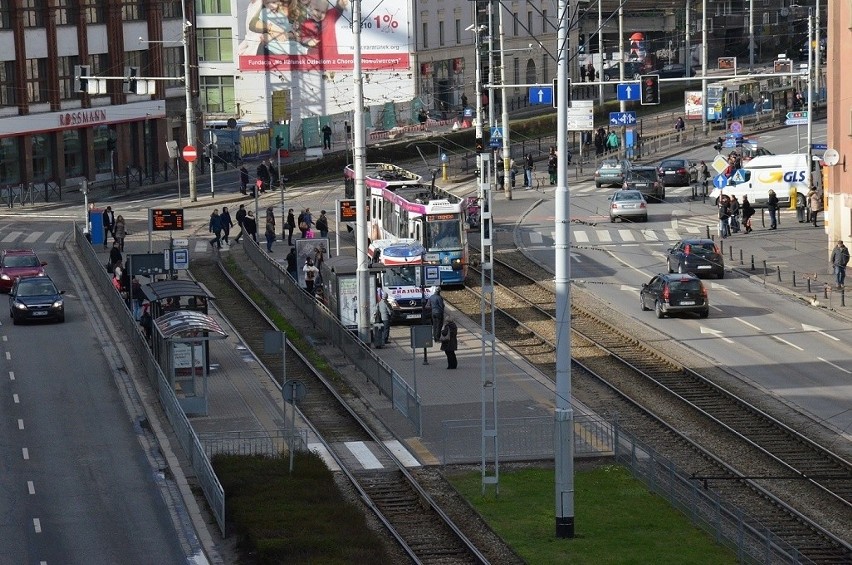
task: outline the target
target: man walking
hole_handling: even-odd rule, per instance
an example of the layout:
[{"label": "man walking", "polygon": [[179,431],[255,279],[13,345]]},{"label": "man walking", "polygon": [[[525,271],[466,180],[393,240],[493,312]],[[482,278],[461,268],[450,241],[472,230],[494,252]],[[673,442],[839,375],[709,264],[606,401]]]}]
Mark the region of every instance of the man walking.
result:
[{"label": "man walking", "polygon": [[243,226],[246,234],[251,237],[253,241],[257,242],[257,223],[253,211],[249,210],[246,216],[243,221]]},{"label": "man walking", "polygon": [[222,227],[223,235],[222,240],[226,245],[230,246],[229,236],[231,227],[234,225],[227,206],[225,206],[220,216],[220,220]]},{"label": "man walking", "polygon": [[389,336],[392,314],[392,309],[388,301],[388,294],[383,291],[381,301],[377,304],[378,317],[382,323],[382,333],[377,348],[381,348],[385,345],[389,344]]},{"label": "man walking", "polygon": [[316,228],[320,233],[320,237],[324,238],[328,237],[329,230],[328,221],[325,210],[321,210],[320,215],[316,222]]},{"label": "man walking", "polygon": [[323,137],[323,150],[330,150],[332,147],[331,136],[332,138],[332,130],[329,124],[325,124],[322,129]]},{"label": "man walking", "polygon": [[444,313],[445,307],[444,300],[440,293],[440,287],[436,287],[435,290],[428,299],[427,303],[427,307],[431,315],[433,341],[437,343],[439,340],[444,323]]},{"label": "man walking", "polygon": [[209,229],[210,233],[214,234],[214,238],[210,242],[211,246],[221,250],[221,239],[222,225],[220,216],[217,209],[214,209],[210,216]]},{"label": "man walking", "polygon": [[243,223],[247,213],[245,209],[245,205],[240,204],[239,208],[235,216],[236,221],[240,231],[234,240],[238,244],[240,239],[243,235],[245,230]]},{"label": "man walking", "polygon": [[102,215],[103,226],[104,232],[104,237],[103,246],[105,250],[107,247],[107,237],[108,235],[112,236],[114,234],[115,218],[114,213],[111,206],[107,206]]},{"label": "man walking", "polygon": [[836,245],[832,252],[830,259],[834,269],[834,272],[838,289],[843,289],[844,286],[846,267],[850,259],[850,254],[848,249],[842,240],[838,240]]}]

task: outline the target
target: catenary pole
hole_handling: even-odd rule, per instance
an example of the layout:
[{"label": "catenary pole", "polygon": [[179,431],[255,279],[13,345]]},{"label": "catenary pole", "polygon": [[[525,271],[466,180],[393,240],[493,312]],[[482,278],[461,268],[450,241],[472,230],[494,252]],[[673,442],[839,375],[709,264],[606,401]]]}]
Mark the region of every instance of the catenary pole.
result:
[{"label": "catenary pole", "polygon": [[511,149],[509,135],[509,117],[507,100],[506,79],[506,65],[504,40],[505,38],[503,16],[503,5],[501,1],[498,5],[500,58],[500,76],[502,109],[501,116],[501,122],[503,138],[502,143],[503,163],[497,163],[497,166],[503,167],[503,173],[504,185],[502,188],[507,200],[512,200],[512,192],[510,174]]},{"label": "catenary pole", "polygon": [[365,183],[365,165],[366,149],[361,51],[361,0],[353,0],[353,8],[352,29],[354,42],[353,73],[354,84],[353,141],[353,159],[356,206],[356,250],[358,293],[360,307],[358,313],[359,336],[363,342],[369,342],[370,316],[373,301],[370,296],[369,274],[367,250],[367,216],[366,211],[367,201]]},{"label": "catenary pole", "polygon": [[[190,59],[189,38],[192,25],[187,19],[186,14],[186,0],[181,0],[181,6],[183,22],[183,36],[182,43],[184,59],[184,81],[186,105],[185,111],[186,115],[186,124],[187,146],[195,146],[196,142],[196,135],[194,113],[192,104],[191,83],[191,70]],[[188,180],[190,201],[195,202],[198,200],[196,166],[195,161],[190,161],[187,163],[188,169]]]}]

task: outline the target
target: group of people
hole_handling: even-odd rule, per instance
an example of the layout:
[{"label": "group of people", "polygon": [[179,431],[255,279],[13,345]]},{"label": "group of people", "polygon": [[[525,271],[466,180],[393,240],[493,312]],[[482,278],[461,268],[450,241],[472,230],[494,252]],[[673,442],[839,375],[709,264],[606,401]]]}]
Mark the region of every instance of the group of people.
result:
[{"label": "group of people", "polygon": [[613,130],[607,131],[601,126],[595,133],[593,139],[593,143],[595,147],[596,155],[599,156],[613,152],[618,150],[620,146],[620,140],[618,134]]},{"label": "group of people", "polygon": [[718,204],[719,232],[724,239],[734,233],[740,232],[742,227],[747,235],[752,232],[751,218],[755,214],[755,210],[749,201],[747,196],[743,196],[741,204],[736,195],[731,196],[722,194],[719,199]]},{"label": "group of people", "polygon": [[117,245],[120,251],[124,251],[125,238],[129,233],[126,227],[125,218],[121,215],[116,216],[110,205],[102,213],[102,220],[104,233],[103,244],[103,248],[107,250],[109,237],[113,237],[113,242]]},{"label": "group of people", "polygon": [[277,166],[273,164],[271,160],[268,159],[258,164],[255,175],[255,184],[250,184],[250,175],[248,170],[244,164],[240,166],[240,193],[251,197],[255,197],[255,191],[261,194],[267,191],[282,188],[280,172]]}]

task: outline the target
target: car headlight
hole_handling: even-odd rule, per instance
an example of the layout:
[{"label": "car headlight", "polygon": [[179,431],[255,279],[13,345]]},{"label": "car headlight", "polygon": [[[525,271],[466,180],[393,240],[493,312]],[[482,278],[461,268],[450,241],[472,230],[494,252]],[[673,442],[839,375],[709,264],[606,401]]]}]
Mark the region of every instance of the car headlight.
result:
[{"label": "car headlight", "polygon": [[10,281],[12,280],[10,276],[8,274],[4,273],[2,274],[0,274],[0,279],[4,280],[5,281]]},{"label": "car headlight", "polygon": [[23,303],[19,301],[15,300],[17,301],[13,301],[13,307],[20,310],[27,310],[27,306]]},{"label": "car headlight", "polygon": [[42,271],[38,273],[37,276],[42,277],[46,276],[46,273],[43,271]]},{"label": "car headlight", "polygon": [[60,300],[55,301],[52,305],[52,308],[57,309],[62,309],[64,306],[64,301],[60,299]]}]

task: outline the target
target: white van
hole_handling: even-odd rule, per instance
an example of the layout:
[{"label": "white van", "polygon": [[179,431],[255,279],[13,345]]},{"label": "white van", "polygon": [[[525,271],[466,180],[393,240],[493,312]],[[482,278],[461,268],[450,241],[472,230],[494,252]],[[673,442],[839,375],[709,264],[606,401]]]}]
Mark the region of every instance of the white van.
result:
[{"label": "white van", "polygon": [[[798,194],[797,198],[804,199],[809,191],[807,174],[808,168],[808,154],[803,154],[758,155],[745,164],[743,169],[736,171],[728,180],[729,184],[722,189],[716,189],[711,193],[711,197],[717,197],[722,194],[740,197],[747,196],[753,207],[766,207],[769,189],[774,190],[779,201],[779,207],[789,206],[792,193]],[[820,161],[816,160],[811,163],[812,185],[820,192],[822,184]]]}]

